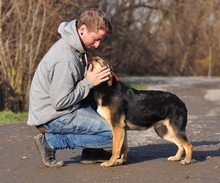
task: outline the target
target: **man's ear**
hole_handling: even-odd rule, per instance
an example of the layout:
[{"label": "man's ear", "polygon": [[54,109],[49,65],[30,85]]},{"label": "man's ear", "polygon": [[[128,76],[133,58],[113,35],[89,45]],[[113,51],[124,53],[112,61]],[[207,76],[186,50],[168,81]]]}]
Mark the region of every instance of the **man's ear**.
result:
[{"label": "man's ear", "polygon": [[80,26],[78,30],[79,34],[82,35],[86,32],[84,31],[87,31],[87,26],[84,24]]}]

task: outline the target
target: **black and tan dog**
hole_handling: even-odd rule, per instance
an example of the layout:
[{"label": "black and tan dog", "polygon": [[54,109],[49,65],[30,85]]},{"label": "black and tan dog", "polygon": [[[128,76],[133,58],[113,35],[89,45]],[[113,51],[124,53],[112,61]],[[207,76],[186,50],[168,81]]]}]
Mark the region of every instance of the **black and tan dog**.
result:
[{"label": "black and tan dog", "polygon": [[[111,79],[107,82],[101,84],[94,89],[94,96],[98,106],[97,110],[108,122],[112,128],[113,138],[112,155],[109,161],[103,162],[100,166],[107,167],[123,164],[126,160],[127,150],[127,137],[126,130],[145,130],[153,126],[157,134],[164,139],[172,142],[178,146],[178,150],[175,156],[168,157],[168,160],[173,161],[179,161],[185,152],[185,158],[179,162],[182,164],[190,164],[191,162],[193,148],[191,143],[187,139],[186,133],[187,115],[187,110],[185,104],[175,95],[167,92],[159,91],[139,91],[128,87],[118,80],[114,73],[112,71]],[[97,69],[107,64],[99,57],[93,57],[89,59],[93,65],[93,69]]]}]

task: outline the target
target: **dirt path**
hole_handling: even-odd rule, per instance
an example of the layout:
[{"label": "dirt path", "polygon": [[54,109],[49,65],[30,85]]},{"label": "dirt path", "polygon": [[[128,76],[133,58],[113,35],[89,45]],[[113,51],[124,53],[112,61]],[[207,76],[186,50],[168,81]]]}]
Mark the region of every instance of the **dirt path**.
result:
[{"label": "dirt path", "polygon": [[145,83],[152,89],[160,89],[170,91],[176,94],[185,101],[189,112],[189,117],[187,131],[189,139],[194,144],[193,164],[186,166],[182,166],[177,162],[170,162],[166,161],[167,157],[174,154],[176,150],[175,146],[157,137],[152,130],[140,132],[134,131],[129,131],[128,135],[129,151],[127,164],[122,166],[110,168],[103,168],[98,165],[84,165],[79,163],[80,159],[81,150],[66,150],[57,152],[57,158],[65,161],[66,166],[59,169],[52,169],[44,167],[41,162],[40,157],[34,145],[33,138],[38,132],[32,127],[27,126],[25,123],[0,126],[0,177],[2,183],[33,183],[58,182],[67,183],[71,182],[102,183],[108,182],[115,183],[125,182],[132,183],[136,182],[138,183],[147,182],[156,183],[161,182],[168,183],[172,182],[203,183],[220,183],[220,78],[147,78],[143,79],[137,78],[133,78],[132,82],[140,82]]}]

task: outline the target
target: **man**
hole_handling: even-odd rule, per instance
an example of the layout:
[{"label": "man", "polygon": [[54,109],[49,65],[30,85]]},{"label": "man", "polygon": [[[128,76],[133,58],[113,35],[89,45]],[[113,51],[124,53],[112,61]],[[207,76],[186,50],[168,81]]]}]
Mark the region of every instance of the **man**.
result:
[{"label": "man", "polygon": [[81,162],[90,163],[102,162],[110,158],[111,154],[101,148],[112,146],[112,135],[110,126],[107,123],[92,107],[82,102],[88,95],[93,87],[109,79],[110,69],[105,67],[95,71],[92,70],[92,65],[88,63],[87,56],[87,49],[98,48],[102,39],[113,30],[110,22],[107,18],[104,13],[95,9],[82,12],[78,19],[68,22],[64,22],[60,24],[58,31],[62,36],[49,50],[40,62],[33,78],[30,90],[30,100],[28,121],[28,125],[36,126],[42,133],[34,137],[34,139],[40,153],[43,163],[48,167],[61,167],[65,162],[56,160],[55,156],[56,150],[70,148],[70,149],[81,148],[85,148],[82,153]]}]

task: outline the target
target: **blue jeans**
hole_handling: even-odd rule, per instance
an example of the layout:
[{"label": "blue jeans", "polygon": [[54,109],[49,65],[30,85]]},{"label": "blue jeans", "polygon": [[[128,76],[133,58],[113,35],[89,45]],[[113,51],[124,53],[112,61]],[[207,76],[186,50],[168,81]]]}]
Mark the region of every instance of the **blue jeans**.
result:
[{"label": "blue jeans", "polygon": [[112,147],[112,133],[110,125],[94,110],[90,107],[81,107],[73,112],[60,117],[51,121],[47,124],[43,125],[47,132],[45,133],[47,142],[50,147],[55,150],[68,148],[72,149],[79,148],[97,148]]}]

